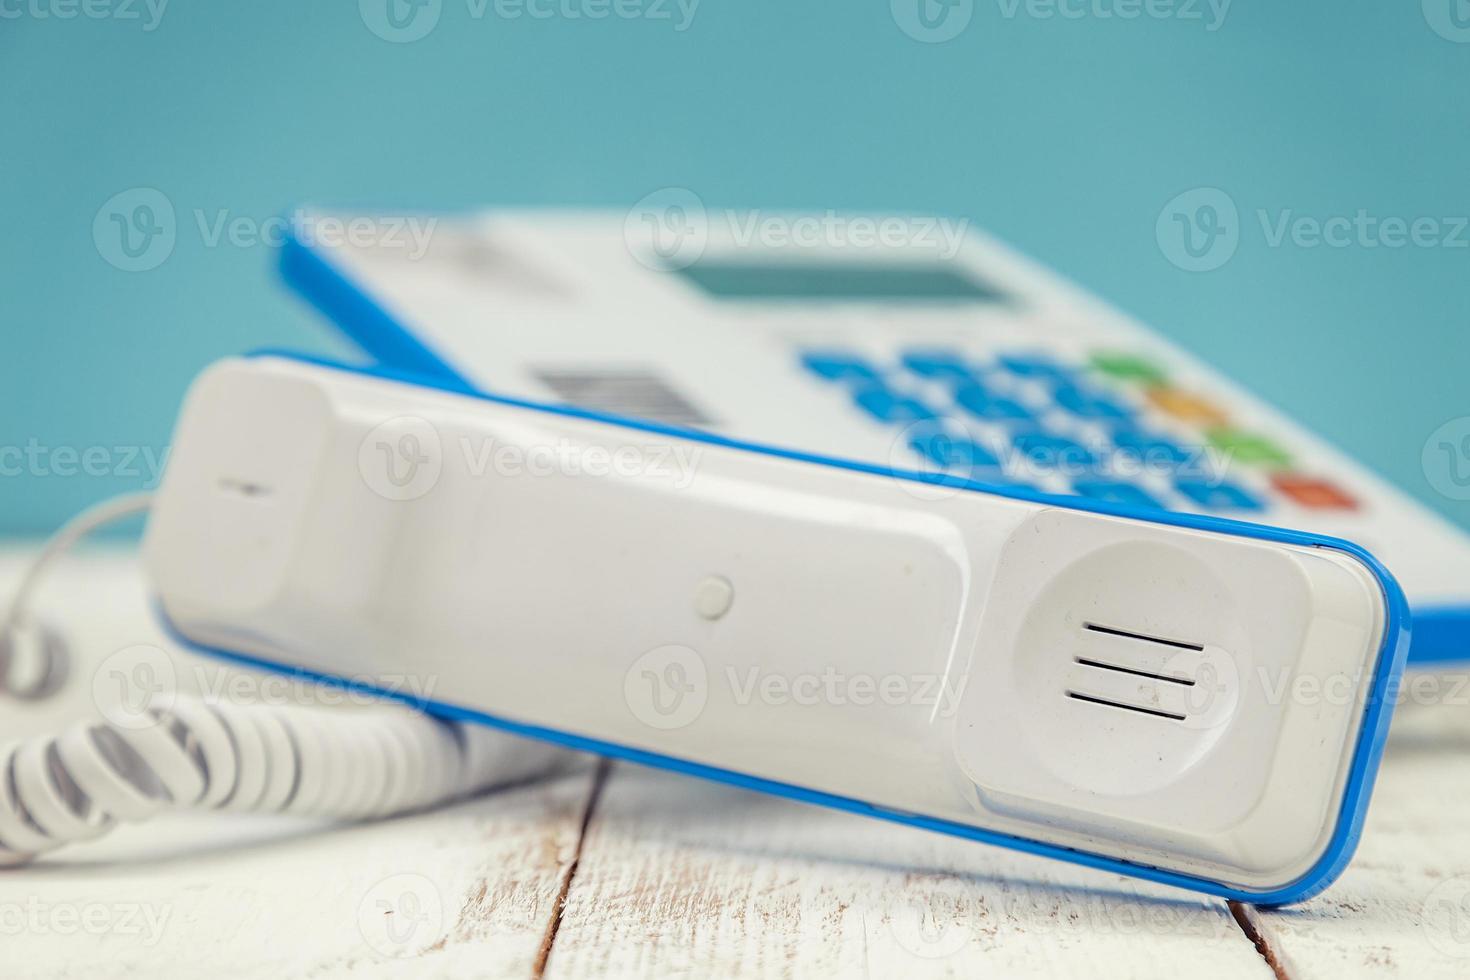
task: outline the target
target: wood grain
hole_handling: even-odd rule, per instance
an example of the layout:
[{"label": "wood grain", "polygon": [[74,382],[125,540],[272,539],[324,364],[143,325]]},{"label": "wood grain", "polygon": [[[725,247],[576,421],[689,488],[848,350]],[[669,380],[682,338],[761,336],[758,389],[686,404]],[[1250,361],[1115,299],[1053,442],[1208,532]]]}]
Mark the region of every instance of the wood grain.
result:
[{"label": "wood grain", "polygon": [[614,768],[592,817],[547,970],[547,977],[745,976],[1008,977],[1117,976],[1271,977],[1271,971],[1232,919],[1224,903],[986,846],[654,770],[619,764]]},{"label": "wood grain", "polygon": [[1430,980],[1470,977],[1470,687],[1464,674],[1438,675],[1436,693],[1425,683],[1426,696],[1414,695],[1414,682],[1406,686],[1411,695],[1397,713],[1361,845],[1351,866],[1339,881],[1319,897],[1292,909],[1252,911],[1259,930],[1293,980],[1333,979],[1358,976],[1396,977]]},{"label": "wood grain", "polygon": [[530,978],[574,852],[591,777],[584,772],[555,782],[511,790],[430,814],[356,827],[320,829],[273,820],[226,820],[214,815],[173,819],[115,836],[102,845],[76,848],[46,864],[6,873],[0,883],[0,904],[5,910],[5,976],[21,978],[176,977],[392,977],[411,969],[415,976]]}]

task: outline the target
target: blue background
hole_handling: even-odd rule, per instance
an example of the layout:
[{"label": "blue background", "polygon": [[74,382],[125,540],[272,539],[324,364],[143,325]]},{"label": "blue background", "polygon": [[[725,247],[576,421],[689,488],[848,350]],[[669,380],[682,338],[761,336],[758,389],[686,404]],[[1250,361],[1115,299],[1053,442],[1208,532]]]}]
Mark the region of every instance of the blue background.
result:
[{"label": "blue background", "polygon": [[[1216,31],[1204,19],[1007,16],[1010,0],[975,0],[970,24],[947,43],[921,43],[902,31],[886,0],[844,4],[702,0],[685,31],[671,19],[473,17],[470,0],[444,0],[435,29],[412,44],[375,36],[356,2],[170,3],[153,31],[142,20],[37,17],[57,0],[31,0],[20,16],[0,18],[0,331],[0,446],[109,447],[162,450],[186,382],[212,358],[265,344],[342,354],[350,349],[278,284],[269,247],[208,246],[195,215],[262,221],[301,201],[443,209],[498,204],[628,205],[661,186],[687,186],[712,207],[896,210],[966,215],[1177,339],[1467,527],[1470,505],[1436,493],[1420,457],[1427,437],[1446,420],[1470,414],[1470,248],[1269,247],[1255,213],[1450,217],[1470,214],[1470,46],[1436,34],[1418,4],[1235,1]],[[1223,188],[1240,208],[1239,250],[1218,270],[1187,273],[1169,262],[1154,232],[1159,213],[1176,194],[1201,186]],[[106,262],[93,240],[93,220],[111,196],[135,187],[158,188],[176,208],[176,247],[151,271],[125,272]],[[0,532],[42,533],[87,503],[148,482],[140,474],[0,476]]]}]

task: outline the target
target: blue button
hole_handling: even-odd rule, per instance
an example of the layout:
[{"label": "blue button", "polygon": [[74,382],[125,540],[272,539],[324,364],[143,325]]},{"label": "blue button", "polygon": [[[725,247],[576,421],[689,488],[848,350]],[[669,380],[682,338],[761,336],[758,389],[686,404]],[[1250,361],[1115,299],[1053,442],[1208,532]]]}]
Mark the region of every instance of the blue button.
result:
[{"label": "blue button", "polygon": [[901,358],[903,365],[911,371],[926,378],[942,380],[970,380],[972,370],[962,357],[953,351],[934,349],[917,349],[904,352]]},{"label": "blue button", "polygon": [[1175,486],[1178,491],[1202,507],[1213,510],[1239,510],[1256,511],[1264,509],[1264,502],[1238,485],[1226,482],[1213,485],[1204,481],[1188,480],[1175,480]]},{"label": "blue button", "polygon": [[860,356],[839,351],[815,351],[802,354],[802,363],[810,371],[827,380],[873,380],[879,378],[879,372],[868,362]]},{"label": "blue button", "polygon": [[1124,428],[1113,432],[1111,437],[1116,447],[1138,457],[1146,465],[1163,463],[1177,465],[1188,462],[1194,455],[1190,451],[1163,437],[1145,431]]},{"label": "blue button", "polygon": [[910,446],[943,468],[986,468],[999,466],[999,460],[986,449],[967,437],[943,432],[914,436],[910,441]]},{"label": "blue button", "polygon": [[879,421],[891,423],[909,422],[933,418],[934,414],[921,402],[914,398],[894,393],[880,386],[870,386],[857,391],[854,396],[856,403]]},{"label": "blue button", "polygon": [[1092,499],[1125,505],[1161,509],[1165,509],[1162,504],[1144,490],[1130,483],[1111,481],[1094,480],[1077,482],[1072,486],[1075,493]]},{"label": "blue button", "polygon": [[998,361],[1005,369],[1018,376],[1049,381],[1070,382],[1073,378],[1073,372],[1067,367],[1044,355],[1038,354],[1014,354],[999,356]]},{"label": "blue button", "polygon": [[1064,437],[1042,432],[1025,432],[1013,436],[1013,443],[1018,450],[1035,461],[1044,465],[1089,465],[1095,462],[1095,456],[1082,445]]},{"label": "blue button", "polygon": [[1074,415],[1084,418],[1111,421],[1125,420],[1132,417],[1133,412],[1128,406],[1104,395],[1089,391],[1074,385],[1061,385],[1054,391],[1053,396],[1057,404]]},{"label": "blue button", "polygon": [[958,404],[976,417],[990,421],[1031,421],[1035,416],[1023,406],[1011,399],[995,396],[978,384],[968,384],[955,391],[955,399]]}]

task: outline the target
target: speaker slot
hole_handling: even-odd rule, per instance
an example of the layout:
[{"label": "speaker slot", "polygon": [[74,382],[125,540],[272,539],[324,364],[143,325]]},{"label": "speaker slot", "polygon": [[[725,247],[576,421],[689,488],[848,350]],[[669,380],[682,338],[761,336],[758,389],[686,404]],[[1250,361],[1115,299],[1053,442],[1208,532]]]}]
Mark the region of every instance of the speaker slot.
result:
[{"label": "speaker slot", "polygon": [[1195,686],[1196,679],[1161,674],[1140,669],[1102,662],[1079,656],[1074,658],[1076,663],[1090,667],[1118,672],[1185,686]]},{"label": "speaker slot", "polygon": [[1140,706],[1087,695],[1072,691],[1067,691],[1067,696],[1078,701],[1131,711],[1143,714],[1175,721],[1183,721],[1187,719],[1185,715]]},{"label": "speaker slot", "polygon": [[1180,649],[1190,650],[1200,652],[1204,651],[1204,646],[1200,644],[1163,638],[1101,625],[1089,622],[1084,624],[1084,629],[1090,631],[1123,638],[1158,644]]}]

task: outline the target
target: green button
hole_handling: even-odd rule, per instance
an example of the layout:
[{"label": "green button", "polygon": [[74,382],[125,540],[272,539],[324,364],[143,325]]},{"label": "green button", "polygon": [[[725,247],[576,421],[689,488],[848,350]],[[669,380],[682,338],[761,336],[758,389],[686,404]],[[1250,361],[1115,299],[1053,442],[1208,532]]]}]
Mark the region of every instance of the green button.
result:
[{"label": "green button", "polygon": [[1092,354],[1091,363],[1096,369],[1119,379],[1154,384],[1162,384],[1166,378],[1165,372],[1152,362],[1133,355],[1103,352]]},{"label": "green button", "polygon": [[1289,466],[1292,460],[1289,453],[1267,438],[1253,433],[1232,429],[1213,429],[1208,434],[1208,439],[1212,447],[1230,454],[1232,461],[1250,464],[1265,464],[1275,466]]}]

